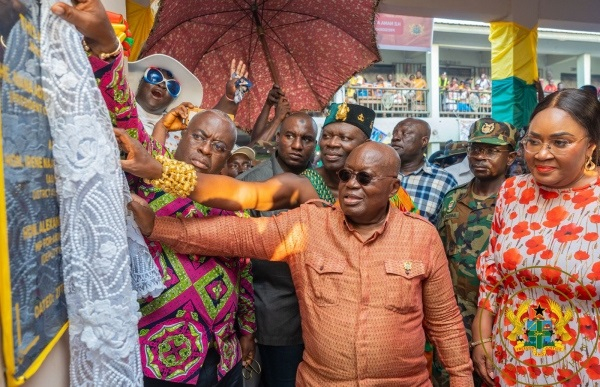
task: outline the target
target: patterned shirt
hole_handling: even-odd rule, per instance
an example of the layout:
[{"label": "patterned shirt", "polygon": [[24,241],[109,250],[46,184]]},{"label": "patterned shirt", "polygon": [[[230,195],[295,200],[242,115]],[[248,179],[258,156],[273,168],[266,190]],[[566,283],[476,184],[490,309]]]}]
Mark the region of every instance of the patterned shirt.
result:
[{"label": "patterned shirt", "polygon": [[[419,386],[429,384],[429,375],[423,350],[426,332],[435,344],[455,386],[473,386],[472,369],[464,328],[454,296],[446,258],[436,229],[425,219],[412,213],[389,210],[383,226],[366,241],[348,224],[341,209],[335,206],[324,207],[313,204],[305,204],[297,208],[270,218],[235,218],[177,219],[169,217],[157,218],[151,239],[167,244],[179,251],[212,255],[238,255],[288,262],[299,300],[305,351],[297,375],[297,386]],[[402,241],[404,248],[398,248],[398,241]]]},{"label": "patterned shirt", "polygon": [[448,191],[457,185],[455,178],[449,173],[438,167],[430,164],[426,159],[423,166],[417,170],[406,175],[399,174],[403,187],[413,200],[416,207],[424,217],[428,218],[431,223],[436,225],[439,213],[440,212],[443,198]]},{"label": "patterned shirt", "polygon": [[[156,298],[148,298],[140,302],[142,317],[138,324],[143,374],[150,378],[195,385],[209,346],[214,346],[222,357],[217,369],[219,380],[241,360],[241,350],[237,333],[248,335],[254,333],[255,327],[252,282],[249,259],[231,259],[220,256],[200,256],[192,254],[184,254],[156,242],[146,241],[167,289]],[[114,124],[129,131],[136,138],[153,154],[170,154],[144,130],[133,103],[133,97],[123,76],[121,57],[110,64],[91,56],[90,59],[99,87],[107,103]],[[128,180],[132,191],[146,200],[157,215],[187,218],[196,218],[208,216],[236,215],[232,212],[205,207],[186,198],[178,198],[146,183],[141,179],[128,175]]]},{"label": "patterned shirt", "polygon": [[578,188],[552,189],[538,185],[530,174],[507,179],[499,192],[487,250],[480,256],[476,270],[481,281],[478,306],[488,310],[495,315],[492,331],[493,345],[492,360],[496,376],[496,385],[505,386],[523,385],[588,386],[597,385],[600,378],[600,352],[598,348],[598,296],[600,292],[600,268],[598,240],[600,233],[600,178],[593,184]]}]

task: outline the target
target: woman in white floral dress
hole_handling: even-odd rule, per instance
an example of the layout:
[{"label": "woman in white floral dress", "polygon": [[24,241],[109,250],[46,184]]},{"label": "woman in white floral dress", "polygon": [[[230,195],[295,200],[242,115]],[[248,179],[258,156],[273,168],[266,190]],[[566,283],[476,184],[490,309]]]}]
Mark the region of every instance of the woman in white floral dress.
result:
[{"label": "woman in white floral dress", "polygon": [[600,353],[598,345],[598,313],[600,286],[599,236],[600,232],[600,181],[596,164],[600,131],[600,104],[596,98],[581,90],[569,89],[551,94],[537,106],[533,113],[528,133],[522,143],[525,158],[531,174],[514,177],[507,180],[499,193],[488,248],[479,258],[477,269],[481,281],[477,316],[473,324],[473,359],[476,370],[488,384],[502,386],[527,385],[590,386],[600,382]]}]

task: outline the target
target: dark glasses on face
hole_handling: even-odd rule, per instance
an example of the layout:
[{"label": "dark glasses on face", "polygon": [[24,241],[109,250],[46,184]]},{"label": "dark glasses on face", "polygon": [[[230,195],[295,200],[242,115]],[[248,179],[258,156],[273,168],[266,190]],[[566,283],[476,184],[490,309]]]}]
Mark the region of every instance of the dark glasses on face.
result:
[{"label": "dark glasses on face", "polygon": [[166,88],[171,97],[177,98],[181,91],[181,87],[179,82],[174,79],[166,79],[163,74],[162,71],[166,72],[168,76],[171,76],[171,73],[163,69],[164,70],[152,67],[148,67],[143,76],[144,81],[151,84],[157,85],[165,81]]},{"label": "dark glasses on face", "polygon": [[372,175],[367,172],[362,171],[360,172],[355,172],[347,168],[343,168],[337,172],[337,174],[340,180],[345,183],[351,180],[355,176],[358,183],[363,186],[367,186],[373,181],[379,180],[387,178],[397,178],[397,176],[383,176],[377,177]]}]

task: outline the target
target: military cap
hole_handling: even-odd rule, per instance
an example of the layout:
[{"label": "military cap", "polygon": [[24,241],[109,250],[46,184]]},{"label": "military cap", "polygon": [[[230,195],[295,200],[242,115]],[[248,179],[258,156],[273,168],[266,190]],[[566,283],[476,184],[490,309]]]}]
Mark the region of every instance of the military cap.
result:
[{"label": "military cap", "polygon": [[436,160],[440,160],[449,157],[468,153],[467,152],[468,142],[466,141],[456,141],[449,140],[445,145],[443,154],[439,156]]},{"label": "military cap", "polygon": [[370,138],[374,123],[375,113],[372,109],[360,105],[343,103],[339,104],[333,103],[330,107],[330,112],[325,121],[323,127],[336,122],[344,122],[353,125],[357,127],[366,134],[367,138]]},{"label": "military cap", "polygon": [[514,150],[516,147],[516,139],[517,129],[512,125],[505,122],[499,122],[491,118],[481,118],[472,124],[469,135],[469,143],[482,143],[494,145],[510,145]]}]

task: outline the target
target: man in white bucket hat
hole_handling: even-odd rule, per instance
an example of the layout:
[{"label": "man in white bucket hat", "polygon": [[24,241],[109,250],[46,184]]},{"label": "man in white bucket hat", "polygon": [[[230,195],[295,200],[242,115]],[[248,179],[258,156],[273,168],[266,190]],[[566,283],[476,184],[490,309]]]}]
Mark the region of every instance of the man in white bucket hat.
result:
[{"label": "man in white bucket hat", "polygon": [[[180,137],[179,132],[163,132],[164,127],[154,132],[155,125],[162,118],[164,114],[183,105],[186,112],[189,108],[202,106],[203,86],[199,79],[182,64],[172,57],[161,54],[153,54],[137,61],[128,63],[128,78],[132,88],[137,87],[135,94],[138,113],[140,119],[147,133],[154,136],[159,142],[163,143],[172,154],[177,147]],[[245,66],[240,60],[236,69],[234,60],[231,65],[232,77],[226,86],[226,93],[214,108],[229,114],[233,117],[237,111],[237,104],[232,101],[235,90],[235,79],[245,74]],[[231,98],[226,94],[231,94]]]}]

